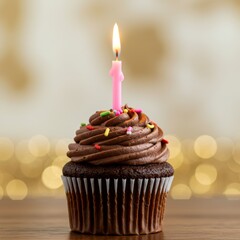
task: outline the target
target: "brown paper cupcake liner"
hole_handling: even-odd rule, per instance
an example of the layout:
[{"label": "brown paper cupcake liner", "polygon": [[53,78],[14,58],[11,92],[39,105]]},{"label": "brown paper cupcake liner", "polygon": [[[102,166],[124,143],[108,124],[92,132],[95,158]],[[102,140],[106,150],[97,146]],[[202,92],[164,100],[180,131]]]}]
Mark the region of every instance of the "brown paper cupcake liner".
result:
[{"label": "brown paper cupcake liner", "polygon": [[111,235],[147,234],[161,231],[161,225],[164,213],[167,194],[173,180],[173,176],[169,177],[137,179],[107,179],[85,178],[79,178],[62,176],[67,198],[70,226],[71,230],[82,233]]}]

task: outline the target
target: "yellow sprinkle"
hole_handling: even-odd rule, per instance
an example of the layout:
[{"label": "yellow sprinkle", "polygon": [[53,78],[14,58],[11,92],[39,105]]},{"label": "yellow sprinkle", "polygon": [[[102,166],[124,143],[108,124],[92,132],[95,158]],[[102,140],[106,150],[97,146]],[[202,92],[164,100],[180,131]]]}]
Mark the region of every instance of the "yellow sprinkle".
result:
[{"label": "yellow sprinkle", "polygon": [[124,109],[124,113],[128,113],[128,109]]},{"label": "yellow sprinkle", "polygon": [[106,136],[106,138],[109,134],[110,130],[110,128],[106,128],[105,133],[104,131],[104,136]]},{"label": "yellow sprinkle", "polygon": [[151,124],[147,124],[147,128],[153,129],[154,127],[155,126]]}]

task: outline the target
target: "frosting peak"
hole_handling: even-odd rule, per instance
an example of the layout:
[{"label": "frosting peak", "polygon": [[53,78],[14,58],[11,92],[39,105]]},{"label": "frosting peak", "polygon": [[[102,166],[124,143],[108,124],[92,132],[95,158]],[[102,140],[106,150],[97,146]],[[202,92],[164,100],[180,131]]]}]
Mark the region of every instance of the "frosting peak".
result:
[{"label": "frosting peak", "polygon": [[158,163],[166,161],[168,159],[169,153],[166,142],[163,138],[163,133],[156,123],[150,121],[148,117],[139,110],[135,110],[125,105],[120,112],[110,110],[98,111],[89,118],[89,124],[81,127],[76,131],[75,142],[69,145],[69,149],[67,156],[71,158],[72,161],[76,162],[87,163],[95,165],[125,164],[126,165],[142,165],[152,163]]}]

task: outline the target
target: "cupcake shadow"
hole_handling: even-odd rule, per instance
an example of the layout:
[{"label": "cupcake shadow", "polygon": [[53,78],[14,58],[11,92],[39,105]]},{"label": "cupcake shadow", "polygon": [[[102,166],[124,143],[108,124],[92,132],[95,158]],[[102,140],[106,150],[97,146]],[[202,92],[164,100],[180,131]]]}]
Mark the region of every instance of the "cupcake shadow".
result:
[{"label": "cupcake shadow", "polygon": [[164,240],[164,233],[162,232],[150,234],[144,235],[134,235],[116,236],[97,235],[94,235],[80,234],[75,232],[71,232],[70,231],[68,240]]}]

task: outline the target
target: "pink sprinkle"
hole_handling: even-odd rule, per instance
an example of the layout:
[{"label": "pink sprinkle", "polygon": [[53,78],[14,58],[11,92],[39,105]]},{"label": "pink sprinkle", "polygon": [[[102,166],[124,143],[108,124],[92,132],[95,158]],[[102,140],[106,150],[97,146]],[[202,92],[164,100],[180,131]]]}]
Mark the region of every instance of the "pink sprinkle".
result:
[{"label": "pink sprinkle", "polygon": [[130,125],[127,129],[128,132],[131,132],[132,131],[132,127]]},{"label": "pink sprinkle", "polygon": [[137,113],[142,113],[142,109],[135,109],[133,110]]},{"label": "pink sprinkle", "polygon": [[115,115],[117,116],[121,114],[120,111],[116,111]]}]

